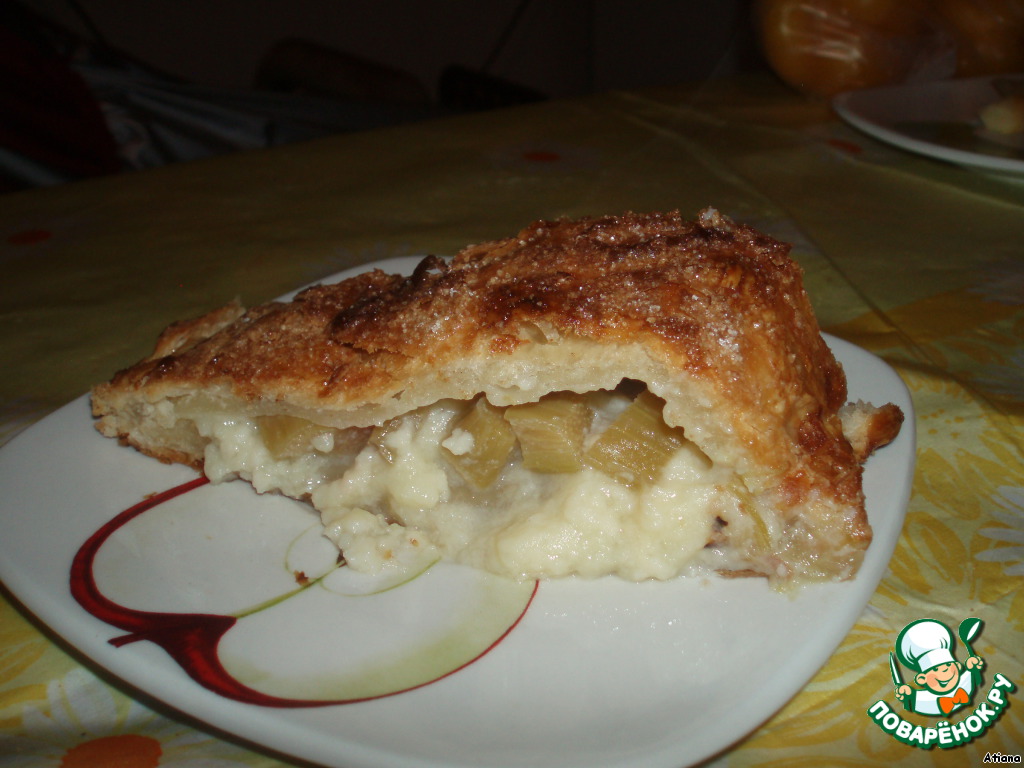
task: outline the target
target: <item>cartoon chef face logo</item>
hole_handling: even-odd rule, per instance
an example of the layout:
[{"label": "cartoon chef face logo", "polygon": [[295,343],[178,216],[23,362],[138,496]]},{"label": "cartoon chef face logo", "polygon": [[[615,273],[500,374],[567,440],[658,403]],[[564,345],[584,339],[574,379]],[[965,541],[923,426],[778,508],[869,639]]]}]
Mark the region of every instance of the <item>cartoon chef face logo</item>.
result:
[{"label": "cartoon chef face logo", "polygon": [[913,679],[915,687],[903,682],[894,657],[890,654],[890,664],[896,696],[910,710],[918,714],[945,717],[968,705],[980,681],[980,671],[984,665],[983,659],[973,653],[970,643],[982,626],[980,619],[966,619],[960,624],[959,634],[970,656],[962,663],[955,658],[955,639],[952,631],[942,623],[932,619],[921,619],[907,625],[898,636],[895,645],[895,656],[903,666],[915,672]]},{"label": "cartoon chef face logo", "polygon": [[[962,663],[956,657],[956,636],[947,626],[933,619],[922,619],[907,625],[898,635],[893,653],[889,653],[890,669],[896,697],[908,711],[938,719],[923,722],[902,718],[886,700],[878,699],[867,709],[867,714],[878,727],[902,743],[923,749],[950,749],[969,743],[981,737],[999,722],[1001,714],[1010,704],[1010,695],[1017,690],[1017,685],[1000,672],[994,672],[988,691],[982,690],[982,668],[987,665],[972,649],[971,644],[981,630],[982,622],[975,617],[961,621],[957,633],[968,655]],[[912,676],[904,683],[902,669],[910,670]]]}]

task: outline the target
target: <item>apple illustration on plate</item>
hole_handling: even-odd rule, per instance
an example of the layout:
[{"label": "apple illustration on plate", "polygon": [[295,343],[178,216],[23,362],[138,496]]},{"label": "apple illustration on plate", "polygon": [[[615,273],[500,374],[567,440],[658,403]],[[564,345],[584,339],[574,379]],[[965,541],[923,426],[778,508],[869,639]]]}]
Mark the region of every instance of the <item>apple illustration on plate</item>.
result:
[{"label": "apple illustration on plate", "polygon": [[295,708],[344,704],[398,694],[432,683],[472,664],[501,642],[515,628],[533,600],[538,584],[513,582],[466,567],[424,561],[404,563],[382,576],[355,574],[322,535],[316,514],[306,505],[275,495],[256,496],[245,483],[212,484],[200,477],[149,496],[116,515],[87,538],[73,560],[69,578],[72,596],[88,613],[126,633],[108,640],[117,648],[143,640],[160,646],[195,682],[224,697],[262,706]]}]

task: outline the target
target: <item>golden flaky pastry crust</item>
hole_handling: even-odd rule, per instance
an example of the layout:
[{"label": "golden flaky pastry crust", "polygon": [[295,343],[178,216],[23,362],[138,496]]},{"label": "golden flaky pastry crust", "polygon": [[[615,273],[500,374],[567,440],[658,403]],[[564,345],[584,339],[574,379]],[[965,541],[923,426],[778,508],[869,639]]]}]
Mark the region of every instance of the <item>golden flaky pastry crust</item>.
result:
[{"label": "golden flaky pastry crust", "polygon": [[861,484],[863,458],[897,434],[902,416],[896,406],[847,406],[846,376],[821,336],[796,263],[789,257],[787,245],[707,209],[693,222],[674,212],[535,222],[512,238],[467,247],[449,262],[428,256],[409,277],[371,271],[337,284],[310,287],[288,303],[271,303],[245,311],[232,304],[193,322],[174,325],[162,335],[153,355],[93,389],[93,406],[99,430],[161,459],[202,465],[204,442],[184,425],[166,417],[167,405],[200,390],[213,406],[253,414],[289,413],[335,427],[372,425],[442,398],[468,399],[482,392],[496,405],[533,401],[549,391],[611,389],[623,378],[640,380],[666,401],[665,421],[678,426],[716,463],[733,467],[757,502],[780,513],[792,529],[785,545],[807,567],[844,578],[854,572],[870,539]]}]

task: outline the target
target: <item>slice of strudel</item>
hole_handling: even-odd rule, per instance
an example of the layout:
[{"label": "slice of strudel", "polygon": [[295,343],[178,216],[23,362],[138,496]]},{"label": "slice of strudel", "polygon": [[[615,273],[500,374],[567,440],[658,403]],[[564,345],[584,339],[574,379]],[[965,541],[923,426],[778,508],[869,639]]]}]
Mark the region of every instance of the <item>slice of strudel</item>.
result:
[{"label": "slice of strudel", "polygon": [[336,284],[309,287],[290,301],[244,309],[235,303],[165,329],[152,355],[92,390],[97,429],[161,460],[191,464],[217,482],[241,476],[261,493],[274,491],[311,502],[350,567],[368,572],[387,568],[413,549],[519,579],[616,574],[630,580],[671,578],[685,572],[765,576],[779,583],[850,578],[872,540],[862,492],[862,461],[897,435],[904,417],[897,406],[848,403],[845,374],[824,341],[788,246],[707,208],[692,222],[673,212],[535,222],[511,238],[466,247],[450,261],[428,256],[409,277],[370,271]]}]

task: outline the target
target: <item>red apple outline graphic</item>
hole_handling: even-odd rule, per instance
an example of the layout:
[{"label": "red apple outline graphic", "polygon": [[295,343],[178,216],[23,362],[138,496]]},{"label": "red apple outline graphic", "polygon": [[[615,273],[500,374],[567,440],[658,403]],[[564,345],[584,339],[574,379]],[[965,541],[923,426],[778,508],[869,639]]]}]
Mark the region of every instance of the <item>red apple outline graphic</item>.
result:
[{"label": "red apple outline graphic", "polygon": [[[536,582],[521,612],[505,630],[479,653],[460,665],[424,682],[380,694],[351,698],[325,699],[302,699],[273,696],[247,686],[232,675],[221,662],[217,651],[220,641],[238,622],[238,616],[225,614],[146,611],[125,607],[107,598],[98,587],[94,572],[95,560],[101,548],[116,531],[135,518],[170,500],[195,490],[210,482],[204,475],[195,479],[153,495],[122,511],[96,530],[82,545],[73,559],[70,571],[70,590],[74,599],[91,615],[128,633],[108,640],[111,645],[118,647],[145,640],[160,646],[193,680],[205,688],[226,698],[260,706],[284,708],[306,708],[348,704],[391,696],[420,688],[447,677],[476,662],[505,639],[519,623],[531,605],[539,587]],[[313,584],[314,580],[301,587],[299,591]]]}]

